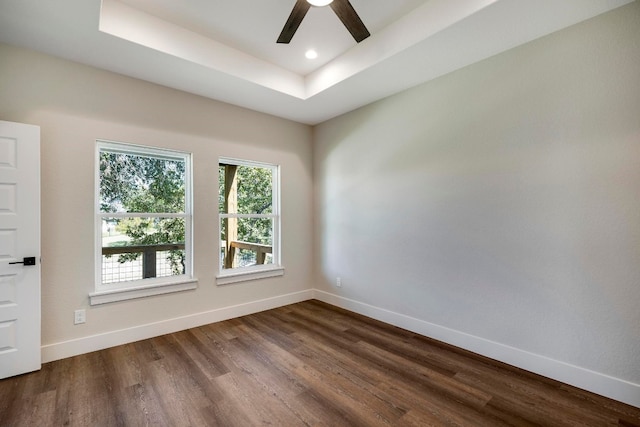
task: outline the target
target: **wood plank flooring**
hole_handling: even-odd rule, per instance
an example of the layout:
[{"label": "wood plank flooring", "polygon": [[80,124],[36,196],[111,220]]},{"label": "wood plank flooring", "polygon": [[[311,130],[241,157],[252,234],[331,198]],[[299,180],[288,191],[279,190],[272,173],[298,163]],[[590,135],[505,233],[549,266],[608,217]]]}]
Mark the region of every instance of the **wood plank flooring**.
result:
[{"label": "wood plank flooring", "polygon": [[640,409],[589,393],[316,301],[308,301],[269,311],[45,364],[41,371],[0,381],[0,426],[385,426],[640,426]]}]

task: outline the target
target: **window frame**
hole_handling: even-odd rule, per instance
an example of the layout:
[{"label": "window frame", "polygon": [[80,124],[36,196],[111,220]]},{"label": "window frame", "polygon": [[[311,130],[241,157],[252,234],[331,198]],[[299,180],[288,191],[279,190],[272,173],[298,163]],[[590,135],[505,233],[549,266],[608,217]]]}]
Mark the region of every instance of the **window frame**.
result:
[{"label": "window frame", "polygon": [[[197,288],[197,280],[193,275],[193,192],[192,153],[164,148],[98,139],[96,143],[95,156],[95,186],[94,193],[95,263],[94,292],[90,293],[90,304],[94,305],[179,291]],[[102,283],[102,222],[104,218],[131,218],[129,217],[142,218],[184,218],[185,224],[185,269],[184,274],[161,277],[147,278],[106,284]],[[150,213],[146,212],[118,213],[102,212],[100,206],[100,155],[103,151],[126,154],[153,157],[163,159],[184,161],[185,167],[185,204],[183,213]]]},{"label": "window frame", "polygon": [[[223,268],[223,261],[218,249],[218,274],[216,280],[218,285],[222,285],[245,281],[275,277],[284,275],[284,267],[282,266],[281,251],[281,183],[280,179],[281,171],[280,165],[264,162],[227,157],[219,157],[218,162],[218,168],[223,164],[272,169],[272,212],[268,214],[231,214],[222,212],[218,208],[218,227],[217,248],[222,248],[222,221],[226,218],[268,218],[272,219],[273,228],[272,233],[272,252],[273,262],[269,264],[231,268]],[[218,198],[220,185],[218,181]]]}]

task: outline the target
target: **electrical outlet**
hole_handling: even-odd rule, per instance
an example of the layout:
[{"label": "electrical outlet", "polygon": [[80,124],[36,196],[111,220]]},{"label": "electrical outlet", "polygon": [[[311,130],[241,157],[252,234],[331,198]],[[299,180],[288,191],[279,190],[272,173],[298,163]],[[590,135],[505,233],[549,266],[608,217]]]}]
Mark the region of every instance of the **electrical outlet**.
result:
[{"label": "electrical outlet", "polygon": [[342,282],[341,277],[337,277],[336,280],[336,286],[338,287],[342,287]]},{"label": "electrical outlet", "polygon": [[84,309],[74,310],[74,324],[82,324],[86,322],[86,310]]}]

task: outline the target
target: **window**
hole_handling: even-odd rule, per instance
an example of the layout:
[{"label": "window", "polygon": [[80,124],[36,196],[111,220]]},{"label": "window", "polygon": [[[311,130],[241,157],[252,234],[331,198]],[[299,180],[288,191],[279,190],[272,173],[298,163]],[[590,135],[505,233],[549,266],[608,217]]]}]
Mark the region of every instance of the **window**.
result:
[{"label": "window", "polygon": [[97,159],[96,218],[96,292],[90,296],[93,304],[194,288],[194,284],[181,286],[192,281],[191,228],[191,157],[188,153],[117,143],[98,141]]},{"label": "window", "polygon": [[220,273],[217,284],[222,284],[251,279],[269,277],[283,274],[280,264],[279,241],[280,218],[279,213],[279,166],[232,159],[219,159],[219,181]]}]

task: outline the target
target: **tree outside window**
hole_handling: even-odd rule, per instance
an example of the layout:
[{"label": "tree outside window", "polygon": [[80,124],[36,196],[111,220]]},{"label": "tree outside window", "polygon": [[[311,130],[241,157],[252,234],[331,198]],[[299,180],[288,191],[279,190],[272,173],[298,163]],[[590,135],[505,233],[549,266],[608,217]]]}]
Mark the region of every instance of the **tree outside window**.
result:
[{"label": "tree outside window", "polygon": [[190,275],[190,234],[191,220],[189,195],[190,171],[190,154],[118,143],[99,142],[98,163],[98,216],[100,236],[99,255],[100,273],[99,286],[121,286],[124,282],[151,281],[173,276]]},{"label": "tree outside window", "polygon": [[222,158],[219,163],[219,201],[220,223],[220,261],[221,271],[227,270],[258,269],[279,264],[279,241],[278,170],[277,166],[261,163]]}]

